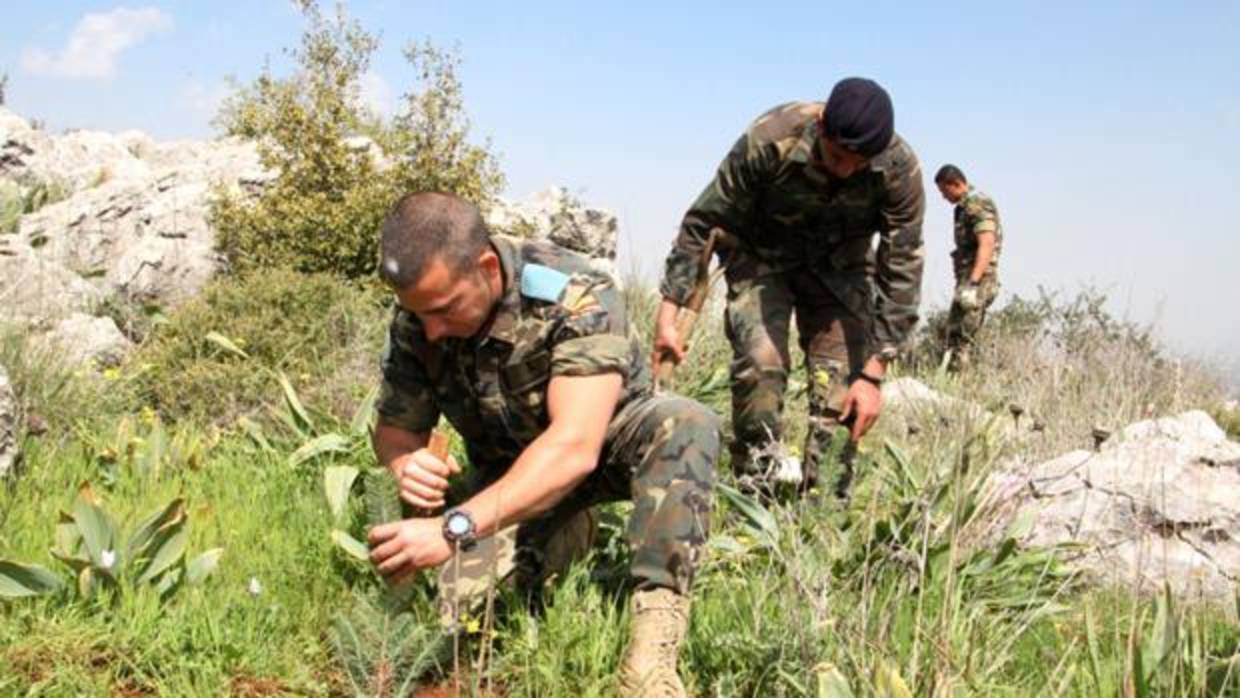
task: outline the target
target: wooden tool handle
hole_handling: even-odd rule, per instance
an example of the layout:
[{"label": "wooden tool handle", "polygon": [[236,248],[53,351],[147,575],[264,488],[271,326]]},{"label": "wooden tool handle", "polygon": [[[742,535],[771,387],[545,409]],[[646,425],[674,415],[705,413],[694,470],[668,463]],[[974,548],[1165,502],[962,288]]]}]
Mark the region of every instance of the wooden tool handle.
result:
[{"label": "wooden tool handle", "polygon": [[431,454],[440,460],[446,462],[449,456],[450,437],[439,429],[432,429],[427,447]]}]

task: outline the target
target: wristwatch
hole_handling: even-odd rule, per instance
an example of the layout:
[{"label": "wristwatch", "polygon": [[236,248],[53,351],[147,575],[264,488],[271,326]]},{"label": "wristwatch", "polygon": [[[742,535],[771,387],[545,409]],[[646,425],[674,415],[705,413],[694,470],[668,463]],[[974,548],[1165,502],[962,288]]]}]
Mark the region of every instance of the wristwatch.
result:
[{"label": "wristwatch", "polygon": [[445,513],[443,522],[442,533],[445,539],[456,548],[463,551],[467,551],[473,548],[476,542],[475,534],[476,528],[475,523],[467,511],[457,508]]},{"label": "wristwatch", "polygon": [[862,380],[869,383],[878,388],[881,388],[883,379],[870,375],[862,371],[857,371],[856,373],[852,374],[850,384],[858,380]]}]

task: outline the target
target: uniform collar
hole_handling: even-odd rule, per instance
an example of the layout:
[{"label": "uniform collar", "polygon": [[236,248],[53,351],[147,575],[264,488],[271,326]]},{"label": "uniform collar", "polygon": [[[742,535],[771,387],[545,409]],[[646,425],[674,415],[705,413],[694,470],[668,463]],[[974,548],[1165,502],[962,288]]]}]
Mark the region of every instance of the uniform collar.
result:
[{"label": "uniform collar", "polygon": [[480,340],[479,344],[492,339],[511,344],[515,341],[515,330],[518,324],[522,305],[519,280],[523,263],[520,252],[520,241],[504,236],[493,236],[490,241],[499,258],[504,287],[502,295],[494,310],[488,328]]}]

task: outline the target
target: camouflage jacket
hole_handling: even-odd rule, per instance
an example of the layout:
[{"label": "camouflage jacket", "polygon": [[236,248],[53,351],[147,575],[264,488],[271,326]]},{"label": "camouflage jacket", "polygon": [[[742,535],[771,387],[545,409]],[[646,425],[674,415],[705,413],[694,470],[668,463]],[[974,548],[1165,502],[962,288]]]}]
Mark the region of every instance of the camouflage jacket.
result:
[{"label": "camouflage jacket", "polygon": [[[693,285],[703,245],[713,227],[721,227],[739,241],[735,249],[719,256],[727,267],[730,283],[736,274],[755,275],[808,267],[852,311],[871,323],[871,350],[878,351],[901,344],[917,321],[924,252],[922,237],[924,195],[919,164],[914,152],[899,136],[862,171],[844,181],[829,176],[814,163],[820,159],[817,120],[823,103],[789,103],[769,111],[752,124],[728,153],[713,179],[687,212],[667,262],[660,290],[664,297],[683,306]],[[880,234],[877,248],[872,244],[875,232]]]},{"label": "camouflage jacket", "polygon": [[989,232],[995,234],[995,249],[988,269],[984,276],[996,276],[999,257],[1002,244],[1002,228],[996,206],[989,196],[970,187],[963,199],[954,208],[954,232],[955,248],[952,253],[953,265],[957,282],[961,281],[970,274],[977,256],[978,246],[977,235]]},{"label": "camouflage jacket", "polygon": [[587,258],[551,244],[497,236],[491,239],[503,267],[505,289],[487,329],[475,337],[428,342],[417,316],[398,308],[392,321],[382,363],[383,378],[377,408],[385,423],[419,434],[433,428],[442,414],[464,438],[472,465],[494,475],[504,471],[548,425],[547,388],[552,376],[585,376],[617,371],[624,377],[624,390],[616,411],[635,398],[651,394],[651,379],[646,357],[635,336],[629,334],[623,298],[609,275],[591,269]]}]

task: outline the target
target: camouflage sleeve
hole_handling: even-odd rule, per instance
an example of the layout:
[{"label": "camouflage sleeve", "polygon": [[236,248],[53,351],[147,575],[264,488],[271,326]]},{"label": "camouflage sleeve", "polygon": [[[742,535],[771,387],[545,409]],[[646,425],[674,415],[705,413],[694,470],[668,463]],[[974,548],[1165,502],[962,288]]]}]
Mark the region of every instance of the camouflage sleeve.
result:
[{"label": "camouflage sleeve", "polygon": [[719,227],[737,237],[746,238],[756,197],[769,178],[772,168],[778,166],[778,157],[774,146],[755,144],[747,131],[736,143],[720,165],[714,178],[692,205],[684,217],[679,233],[667,258],[660,292],[663,297],[682,306],[687,302],[697,279],[701,255],[711,228]]},{"label": "camouflage sleeve", "polygon": [[382,381],[376,406],[379,414],[385,423],[415,433],[428,431],[437,424],[440,414],[434,402],[432,390],[425,369],[413,352],[410,343],[414,323],[407,313],[397,311],[390,327],[381,361]]},{"label": "camouflage sleeve", "polygon": [[977,236],[986,233],[995,233],[997,229],[997,212],[992,200],[987,197],[972,197],[966,204],[966,213],[972,222],[972,233]]},{"label": "camouflage sleeve", "polygon": [[915,154],[906,146],[900,164],[887,173],[885,199],[881,216],[882,228],[876,257],[877,267],[875,274],[875,311],[872,329],[871,345],[876,353],[889,354],[905,341],[917,321],[924,261],[922,230],[925,203],[920,167]]},{"label": "camouflage sleeve", "polygon": [[618,291],[609,280],[581,275],[574,277],[567,287],[561,304],[565,311],[564,317],[552,331],[552,376],[587,376],[615,372],[627,378],[634,360],[631,343],[628,337],[623,304]]}]

